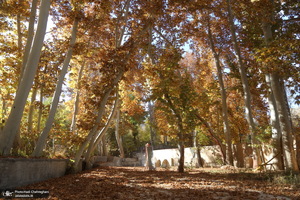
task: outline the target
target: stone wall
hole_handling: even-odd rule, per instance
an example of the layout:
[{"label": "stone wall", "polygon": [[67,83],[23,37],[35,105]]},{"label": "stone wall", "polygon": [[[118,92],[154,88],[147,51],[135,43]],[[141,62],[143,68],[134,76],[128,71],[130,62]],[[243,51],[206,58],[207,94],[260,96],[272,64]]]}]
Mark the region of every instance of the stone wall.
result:
[{"label": "stone wall", "polygon": [[[205,167],[216,167],[221,165],[222,163],[222,156],[220,151],[219,146],[204,146],[206,147],[201,147],[201,152],[200,150],[201,157]],[[176,149],[170,149],[154,150],[153,153],[153,157],[152,161],[153,163],[157,163],[156,167],[158,167],[159,163],[164,163],[168,162],[169,166],[176,166],[178,165],[179,155],[179,151],[176,147]],[[197,164],[197,156],[196,149],[192,147],[188,148],[185,148],[185,166],[196,166]]]},{"label": "stone wall", "polygon": [[37,159],[15,158],[0,158],[0,189],[13,189],[17,187],[23,186],[37,182],[38,182],[52,178],[56,178],[65,175],[68,163],[68,160],[58,159]]}]

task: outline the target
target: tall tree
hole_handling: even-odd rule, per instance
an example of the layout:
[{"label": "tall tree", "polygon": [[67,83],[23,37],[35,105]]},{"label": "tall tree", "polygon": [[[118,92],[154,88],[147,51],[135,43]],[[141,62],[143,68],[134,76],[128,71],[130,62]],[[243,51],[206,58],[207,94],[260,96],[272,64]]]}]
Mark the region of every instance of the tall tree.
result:
[{"label": "tall tree", "polygon": [[73,50],[76,40],[78,28],[78,24],[81,16],[79,15],[80,11],[81,10],[77,10],[78,13],[75,14],[75,18],[74,23],[72,29],[71,37],[70,41],[70,45],[67,52],[63,65],[62,69],[60,73],[55,92],[53,98],[49,114],[45,127],[39,138],[35,149],[32,155],[33,156],[37,157],[41,156],[45,145],[47,140],[47,137],[51,128],[55,115],[58,105],[59,101],[65,76],[68,71],[68,67],[71,59],[72,58]]},{"label": "tall tree", "polygon": [[231,132],[229,122],[228,111],[227,100],[227,96],[225,87],[223,79],[222,66],[221,68],[220,56],[215,47],[213,35],[211,30],[210,21],[210,16],[207,16],[207,29],[210,46],[215,60],[215,64],[217,68],[217,72],[218,80],[220,87],[221,98],[222,104],[222,114],[224,125],[224,132],[226,136],[226,140],[227,148],[226,155],[227,163],[231,165],[233,165],[233,156],[232,149]]},{"label": "tall tree", "polygon": [[[285,82],[289,78],[298,80],[295,70],[297,70],[293,60],[298,58],[294,52],[294,45],[297,40],[293,35],[295,31],[294,18],[298,16],[293,13],[294,7],[297,7],[297,3],[290,1],[283,3],[271,0],[267,0],[265,1],[254,2],[250,6],[254,6],[259,23],[263,33],[261,39],[264,43],[260,48],[260,60],[262,64],[262,68],[265,73],[266,81],[269,87],[269,107],[271,115],[271,125],[273,129],[273,137],[275,140],[275,155],[283,154],[285,169],[300,170],[297,164],[295,151],[293,145],[294,141],[293,137],[292,124],[289,114],[289,107],[286,97]],[[278,167],[282,168],[281,156],[276,156],[277,158]],[[274,52],[281,52],[278,56]],[[287,18],[286,22],[284,18]],[[278,14],[280,12],[283,14]]]},{"label": "tall tree", "polygon": [[50,6],[50,0],[41,0],[39,19],[37,28],[34,39],[25,69],[24,74],[22,77],[21,82],[17,91],[11,111],[4,128],[3,132],[0,136],[0,153],[4,155],[9,155],[11,150],[14,139],[19,129],[23,113],[27,98],[33,83],[37,68],[45,35],[47,24]]},{"label": "tall tree", "polygon": [[251,106],[251,96],[247,74],[245,66],[243,62],[242,56],[239,44],[238,43],[234,21],[234,17],[232,13],[232,5],[231,0],[227,0],[227,2],[228,19],[230,27],[232,40],[234,48],[234,49],[238,63],[238,67],[241,78],[241,80],[243,88],[244,95],[245,109],[245,113],[247,121],[249,125],[251,137],[251,141],[253,145],[254,149],[254,158],[257,162],[256,165],[260,165],[261,163],[261,153],[258,146],[257,133],[256,126],[254,120],[254,118]]},{"label": "tall tree", "polygon": [[[117,109],[118,109],[117,111],[115,123],[115,135],[118,146],[118,147],[120,154],[120,158],[124,158],[125,156],[124,148],[123,147],[122,136],[120,135],[120,131],[119,127],[120,123],[120,106],[118,98],[119,98],[119,95],[117,95]],[[118,91],[117,92],[118,94]]]},{"label": "tall tree", "polygon": [[73,111],[72,121],[70,129],[71,132],[76,133],[76,127],[77,117],[79,109],[80,98],[81,80],[82,78],[85,65],[85,60],[83,60],[78,74],[77,85],[76,91],[75,100]]}]

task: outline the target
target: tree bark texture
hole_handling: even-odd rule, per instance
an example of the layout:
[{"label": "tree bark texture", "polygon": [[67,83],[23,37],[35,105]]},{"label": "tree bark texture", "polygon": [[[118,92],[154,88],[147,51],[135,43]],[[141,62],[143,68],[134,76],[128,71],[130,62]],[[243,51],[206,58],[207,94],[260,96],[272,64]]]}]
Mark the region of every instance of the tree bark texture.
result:
[{"label": "tree bark texture", "polygon": [[266,74],[265,76],[266,78],[266,82],[269,88],[268,101],[270,113],[270,123],[272,131],[272,142],[273,150],[272,157],[274,157],[275,169],[282,170],[284,170],[283,150],[282,147],[282,135],[279,121],[277,108],[273,93],[271,87],[270,74]]},{"label": "tree bark texture", "polygon": [[153,166],[152,160],[153,154],[153,150],[151,144],[147,143],[145,146],[145,152],[146,156],[145,154],[146,160],[146,169],[149,169],[147,170],[151,171],[155,169]]},{"label": "tree bark texture", "polygon": [[241,168],[245,166],[244,159],[244,155],[243,144],[241,142],[237,142],[236,147],[236,154],[237,166],[235,166]]},{"label": "tree bark texture", "polygon": [[201,151],[198,143],[197,136],[197,131],[194,131],[194,135],[193,136],[194,138],[193,145],[196,151],[197,159],[197,165],[198,163],[197,167],[203,167],[203,165],[201,155]]},{"label": "tree bark texture", "polygon": [[182,141],[179,141],[179,146],[178,144],[179,152],[179,162],[178,171],[179,173],[183,173],[184,171],[184,156],[185,152],[184,145]]},{"label": "tree bark texture", "polygon": [[43,94],[44,96],[43,91],[43,85],[40,89],[40,94],[39,105],[38,114],[37,129],[38,133],[41,129],[41,124],[43,112]]},{"label": "tree bark texture", "polygon": [[32,132],[33,122],[34,106],[36,98],[37,93],[37,89],[35,87],[32,92],[31,101],[28,114],[28,125],[27,129],[28,133],[31,133]]},{"label": "tree bark texture", "polygon": [[85,62],[84,60],[80,68],[78,76],[77,85],[77,89],[75,98],[75,102],[73,112],[72,121],[70,129],[71,132],[76,133],[76,127],[77,115],[79,110],[80,96],[80,92],[81,84],[80,84],[82,77],[85,64]]},{"label": "tree bark texture", "polygon": [[122,138],[119,132],[120,116],[120,107],[119,102],[118,100],[116,119],[115,124],[116,122],[115,129],[115,135],[118,146],[119,151],[120,155],[120,158],[124,158],[125,156],[123,145]]}]

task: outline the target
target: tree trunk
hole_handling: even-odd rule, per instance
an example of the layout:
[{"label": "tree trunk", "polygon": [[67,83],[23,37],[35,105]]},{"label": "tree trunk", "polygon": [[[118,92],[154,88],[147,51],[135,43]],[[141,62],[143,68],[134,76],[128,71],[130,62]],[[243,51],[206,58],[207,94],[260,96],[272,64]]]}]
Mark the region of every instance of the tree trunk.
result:
[{"label": "tree trunk", "polygon": [[215,64],[217,68],[218,84],[219,82],[221,96],[222,102],[222,110],[223,126],[226,139],[226,148],[227,146],[226,153],[226,163],[233,166],[233,159],[232,146],[231,135],[231,131],[229,123],[228,111],[226,90],[224,84],[223,77],[222,68],[220,64],[219,54],[217,53],[215,48],[213,34],[212,36],[210,25],[209,18],[208,21],[208,28],[207,26],[208,31],[208,35],[212,52],[215,60]]},{"label": "tree trunk", "polygon": [[179,141],[179,146],[178,144],[179,152],[179,162],[178,171],[179,173],[183,173],[184,171],[184,156],[185,152],[183,141]]},{"label": "tree trunk", "polygon": [[[280,76],[277,72],[273,72],[268,75],[270,82],[271,89],[274,97],[274,104],[276,107],[278,118],[282,139],[282,150],[284,157],[285,165],[284,163],[286,169],[292,169],[299,172],[299,167],[297,163],[296,156],[294,149],[293,142],[293,138],[292,123],[289,114],[289,110],[288,105],[285,98],[286,94],[284,88],[284,83]],[[273,39],[273,33],[272,29],[273,15],[275,14],[271,14],[267,19],[262,19],[262,28],[264,35],[264,40],[267,47]],[[273,0],[271,3],[273,4]]]},{"label": "tree trunk", "polygon": [[125,156],[123,145],[122,139],[120,134],[119,133],[120,116],[120,109],[119,104],[118,102],[117,111],[116,119],[115,124],[116,122],[115,131],[115,135],[118,146],[119,151],[120,153],[120,157],[122,158],[126,157]]},{"label": "tree trunk", "polygon": [[30,52],[32,44],[32,43],[34,36],[34,28],[36,15],[37,9],[38,0],[32,0],[31,10],[30,15],[28,26],[28,34],[26,43],[24,51],[22,64],[20,76],[20,80],[22,79],[25,69]]},{"label": "tree trunk", "polygon": [[194,135],[193,133],[194,140],[193,145],[196,150],[197,160],[197,165],[198,163],[197,167],[203,167],[202,159],[201,157],[201,153],[197,138],[197,131],[194,131]]},{"label": "tree trunk", "polygon": [[219,145],[221,153],[222,153],[223,159],[224,161],[225,159],[223,158],[226,158],[226,154],[225,151],[226,149],[222,143],[222,142],[216,135],[216,134],[208,122],[198,114],[196,114],[196,116],[206,128],[207,128],[208,132],[211,136],[216,142]]},{"label": "tree trunk", "polygon": [[150,136],[152,148],[155,149],[156,141],[156,124],[155,120],[154,111],[155,107],[151,101],[149,101],[148,104],[149,113],[150,129]]},{"label": "tree trunk", "polygon": [[151,145],[152,144],[147,143],[145,146],[146,162],[146,169],[148,169],[150,171],[154,170],[155,168],[154,169],[152,161],[153,153],[153,149]]},{"label": "tree trunk", "polygon": [[8,118],[2,134],[0,138],[0,154],[5,155],[9,155],[11,150],[14,139],[19,129],[24,110],[28,95],[32,86],[38,65],[45,34],[47,26],[47,22],[49,13],[50,5],[50,0],[42,0],[40,8],[38,25],[34,40],[28,60],[26,64],[25,71],[18,89],[16,93],[15,98],[10,114]]},{"label": "tree trunk", "polygon": [[299,170],[296,159],[296,156],[293,145],[293,138],[291,122],[289,117],[287,108],[286,107],[286,103],[284,97],[284,92],[281,84],[283,84],[279,77],[279,75],[274,73],[270,75],[270,77],[271,85],[275,100],[277,108],[279,120],[282,136],[282,141],[284,157],[285,161],[286,161],[285,166],[286,170],[291,169],[297,171]]},{"label": "tree trunk", "polygon": [[33,122],[34,106],[34,105],[36,98],[37,92],[37,88],[34,88],[32,92],[31,101],[28,114],[28,125],[27,129],[28,133],[31,133],[32,132]]},{"label": "tree trunk", "polygon": [[103,152],[103,156],[107,156],[108,154],[107,147],[106,142],[107,144],[106,139],[106,134],[104,133],[102,137],[102,142],[103,146],[102,144]]},{"label": "tree trunk", "polygon": [[[85,155],[85,160],[89,165],[91,155],[95,150],[98,145],[102,142],[102,139],[106,133],[112,122],[117,110],[119,98],[118,100],[118,95],[117,94],[117,98],[115,101],[114,105],[106,123],[99,133],[97,134],[95,134],[94,138],[91,140],[87,151]],[[101,150],[103,156],[103,147]],[[104,143],[102,146],[105,145]]]},{"label": "tree trunk", "polygon": [[40,98],[39,103],[40,101],[39,106],[38,118],[37,125],[37,132],[40,132],[41,128],[41,124],[43,108],[43,85],[40,89]]},{"label": "tree trunk", "polygon": [[236,32],[234,22],[231,6],[231,1],[227,0],[227,4],[228,16],[230,28],[232,39],[233,44],[237,59],[239,68],[239,71],[243,88],[244,93],[245,111],[246,120],[247,120],[250,130],[251,139],[251,143],[255,146],[253,151],[255,163],[256,166],[252,166],[255,167],[261,164],[260,151],[260,149],[256,146],[260,144],[256,138],[256,129],[251,108],[251,96],[249,84],[248,82],[246,70],[243,62],[242,59],[241,53],[236,36]]},{"label": "tree trunk", "polygon": [[[21,22],[21,16],[19,12],[17,15],[17,27],[18,43],[18,53],[19,55],[17,56],[21,56],[22,52],[22,37]],[[18,63],[20,71],[20,74],[22,74],[22,64],[20,63]],[[20,83],[21,77],[20,75],[18,82],[19,83]],[[19,1],[19,3],[21,3],[20,0]]]},{"label": "tree trunk", "polygon": [[275,163],[275,168],[279,170],[284,170],[283,150],[282,149],[282,136],[278,115],[276,103],[274,97],[274,95],[271,88],[270,74],[266,74],[265,76],[266,78],[266,82],[269,88],[268,101],[270,113],[270,122],[272,130],[272,144],[273,148],[272,157],[275,157],[273,162]]},{"label": "tree trunk", "polygon": [[99,126],[99,124],[102,118],[103,114],[105,110],[105,106],[110,95],[114,87],[119,81],[123,75],[125,71],[121,70],[113,82],[112,86],[105,92],[101,100],[97,116],[93,127],[90,131],[88,135],[85,139],[83,143],[80,147],[75,156],[75,160],[74,167],[75,172],[77,171],[79,162],[84,150],[88,144],[92,139],[96,133]]},{"label": "tree trunk", "polygon": [[236,147],[237,151],[236,152],[237,166],[235,166],[240,168],[244,167],[245,163],[244,165],[244,157],[243,144],[241,142],[237,142]]},{"label": "tree trunk", "polygon": [[79,108],[80,94],[80,90],[81,84],[80,84],[82,77],[85,64],[85,62],[84,60],[79,71],[77,83],[77,89],[76,94],[74,107],[73,112],[72,121],[70,129],[71,132],[75,133],[76,131],[76,126],[77,116]]},{"label": "tree trunk", "polygon": [[298,167],[300,166],[300,133],[296,133],[296,155]]},{"label": "tree trunk", "polygon": [[181,116],[179,112],[176,108],[172,101],[172,100],[167,92],[164,93],[164,98],[165,98],[167,103],[174,114],[177,120],[177,124],[178,130],[179,131],[177,135],[179,142],[178,141],[179,155],[180,153],[178,171],[179,173],[183,173],[184,171],[184,134],[183,121]]},{"label": "tree trunk", "polygon": [[76,41],[77,31],[79,20],[79,18],[75,17],[75,19],[72,30],[71,38],[68,51],[65,60],[64,60],[62,69],[57,83],[56,88],[52,102],[48,118],[47,119],[44,129],[39,138],[36,146],[32,155],[32,156],[37,157],[41,156],[49,133],[53,123],[56,111],[58,106],[59,100],[61,93],[64,80],[66,73],[67,73],[69,64],[72,57],[73,49],[74,46]]},{"label": "tree trunk", "polygon": [[[21,56],[22,50],[22,39],[21,22],[21,16],[19,12],[17,15],[17,27],[18,43],[18,52],[19,56]],[[18,150],[20,146],[20,130],[18,130],[15,138],[14,139],[13,146],[13,150],[12,152],[15,156],[18,152]],[[22,72],[22,64],[19,65],[20,72]],[[21,77],[19,77],[18,83],[20,83]],[[19,4],[22,2],[19,0]]]}]

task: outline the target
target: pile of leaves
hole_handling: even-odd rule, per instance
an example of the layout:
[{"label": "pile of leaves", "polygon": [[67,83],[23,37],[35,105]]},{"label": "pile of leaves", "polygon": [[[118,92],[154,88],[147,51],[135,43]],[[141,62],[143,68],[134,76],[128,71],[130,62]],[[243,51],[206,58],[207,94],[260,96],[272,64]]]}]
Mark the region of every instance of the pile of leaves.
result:
[{"label": "pile of leaves", "polygon": [[274,184],[263,175],[264,174],[243,172],[206,169],[191,169],[184,173],[179,173],[172,169],[167,170],[163,169],[158,169],[155,171],[147,171],[142,167],[100,167],[91,170],[76,174],[72,174],[31,185],[21,188],[24,189],[41,189],[50,191],[50,195],[49,199],[126,199],[251,199],[255,200],[260,199],[300,199],[300,190],[297,186],[289,184]]}]

